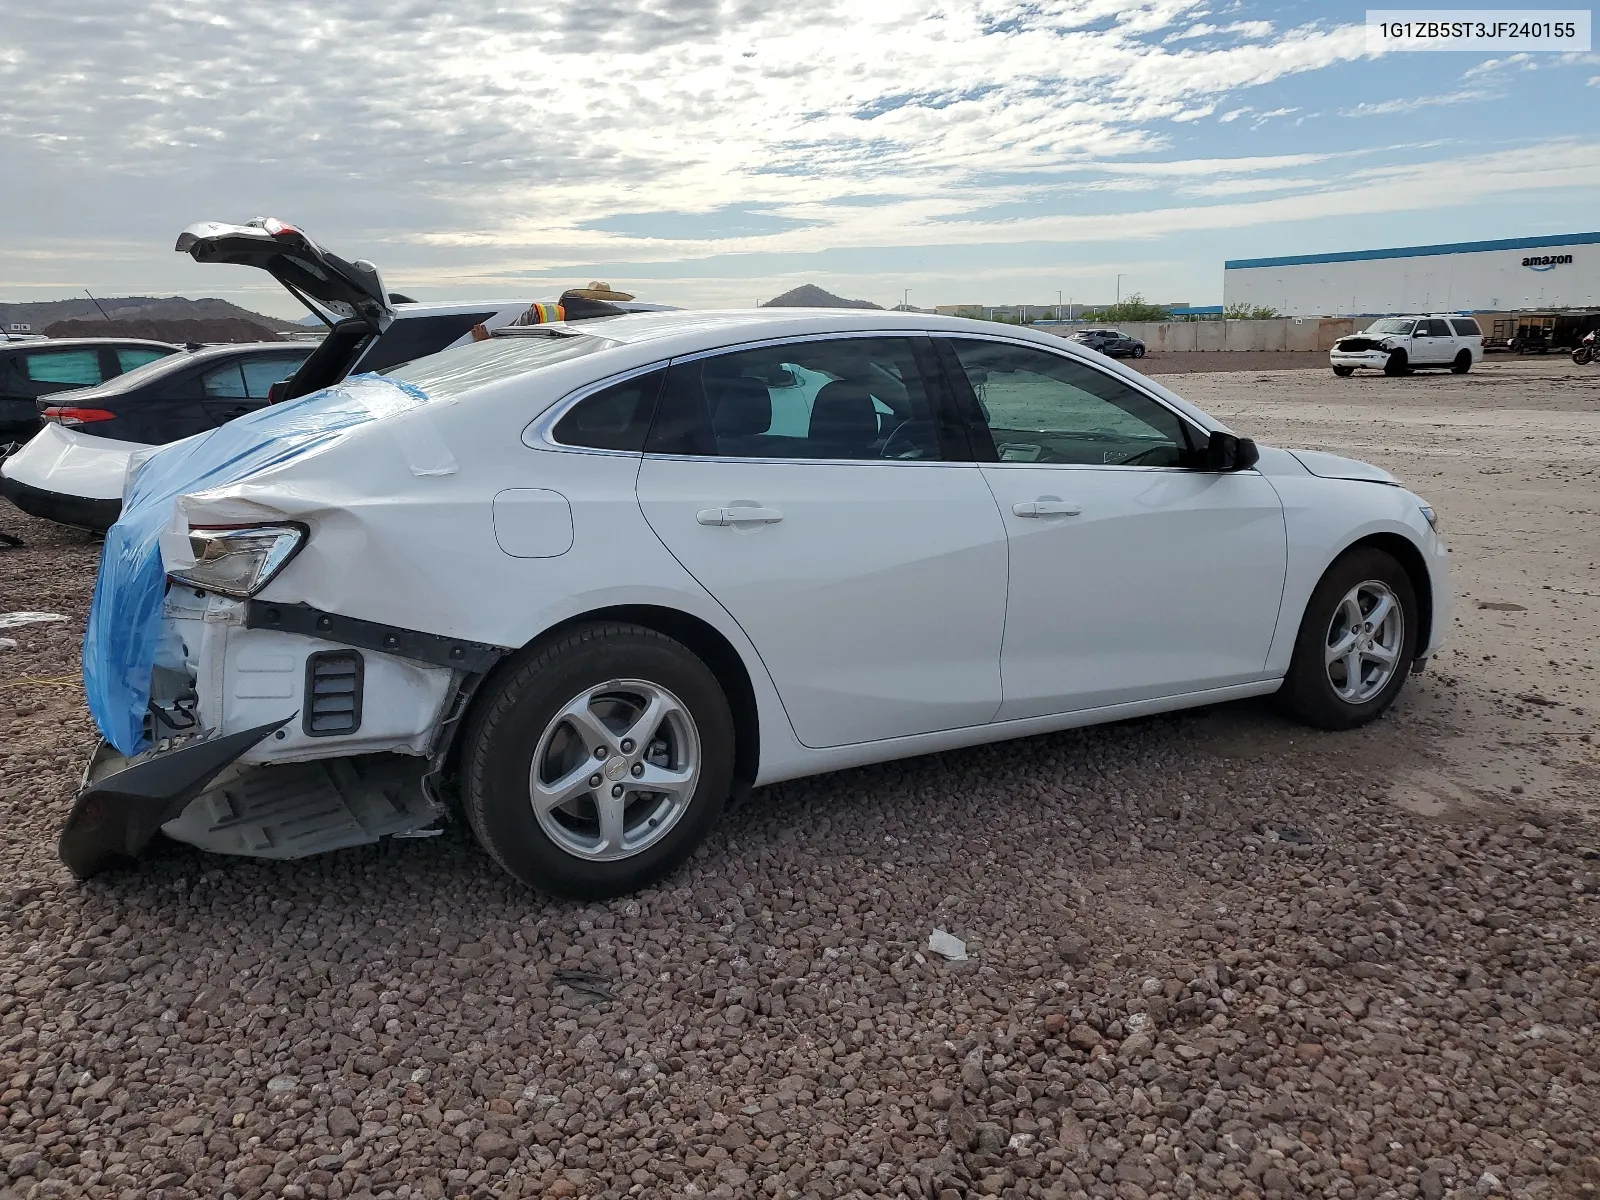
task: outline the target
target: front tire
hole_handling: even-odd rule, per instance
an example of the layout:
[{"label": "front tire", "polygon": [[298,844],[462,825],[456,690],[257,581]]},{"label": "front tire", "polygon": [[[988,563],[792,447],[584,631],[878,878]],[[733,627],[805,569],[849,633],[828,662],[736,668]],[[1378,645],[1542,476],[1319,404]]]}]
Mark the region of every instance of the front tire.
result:
[{"label": "front tire", "polygon": [[657,882],[680,865],[716,824],[732,784],[735,732],[727,699],[711,670],[682,644],[646,627],[608,623],[579,627],[522,658],[494,683],[478,705],[464,742],[462,792],[467,819],[482,846],[506,870],[535,889],[563,897],[606,900]]},{"label": "front tire", "polygon": [[1333,366],[1332,369],[1335,375],[1341,377],[1350,377],[1354,372],[1355,368],[1350,366]]},{"label": "front tire", "polygon": [[1451,366],[1452,373],[1463,374],[1470,372],[1472,361],[1470,351],[1462,350],[1457,355]]},{"label": "front tire", "polygon": [[1391,705],[1407,679],[1416,650],[1419,621],[1414,588],[1404,568],[1393,556],[1375,548],[1358,546],[1331,564],[1308,602],[1296,640],[1293,658],[1279,697],[1289,713],[1310,726],[1333,730],[1351,729],[1373,721]]},{"label": "front tire", "polygon": [[1132,352],[1132,356],[1136,359],[1143,358],[1147,352],[1144,346],[1135,346]]},{"label": "front tire", "polygon": [[1384,368],[1385,375],[1392,376],[1403,376],[1410,373],[1410,366],[1407,354],[1402,350],[1396,350],[1390,354]]}]

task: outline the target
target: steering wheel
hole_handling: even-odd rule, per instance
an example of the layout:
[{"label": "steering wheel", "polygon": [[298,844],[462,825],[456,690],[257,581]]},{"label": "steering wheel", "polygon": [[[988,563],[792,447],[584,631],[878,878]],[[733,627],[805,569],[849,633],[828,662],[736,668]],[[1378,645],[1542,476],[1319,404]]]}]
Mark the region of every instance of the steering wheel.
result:
[{"label": "steering wheel", "polygon": [[[879,458],[908,460],[922,457],[927,448],[926,444],[914,440],[917,433],[933,433],[933,422],[928,420],[908,419],[897,425],[884,442],[879,453]],[[897,439],[906,444],[897,450],[896,446]]]}]

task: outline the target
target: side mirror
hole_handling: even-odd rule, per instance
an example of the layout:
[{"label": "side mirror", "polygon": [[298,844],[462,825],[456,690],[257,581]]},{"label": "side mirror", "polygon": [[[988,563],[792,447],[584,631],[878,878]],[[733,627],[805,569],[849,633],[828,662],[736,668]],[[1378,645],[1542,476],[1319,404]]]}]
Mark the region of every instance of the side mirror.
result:
[{"label": "side mirror", "polygon": [[1259,451],[1253,440],[1214,430],[1209,436],[1207,451],[1207,469],[1218,472],[1229,472],[1245,470],[1255,465],[1259,460]]}]

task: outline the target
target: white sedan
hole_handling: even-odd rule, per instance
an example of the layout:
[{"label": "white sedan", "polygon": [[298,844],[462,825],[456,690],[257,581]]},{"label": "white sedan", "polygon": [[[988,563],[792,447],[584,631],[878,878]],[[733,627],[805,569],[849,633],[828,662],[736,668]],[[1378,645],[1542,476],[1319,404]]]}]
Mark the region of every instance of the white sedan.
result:
[{"label": "white sedan", "polygon": [[84,657],[91,707],[104,735],[61,841],[62,857],[82,876],[139,851],[156,830],[215,851],[288,858],[432,829],[457,803],[487,851],[514,876],[551,893],[602,898],[638,888],[673,870],[710,831],[730,794],[772,782],[890,759],[1270,693],[1309,724],[1339,730],[1373,721],[1438,645],[1449,620],[1444,548],[1430,507],[1381,469],[1326,453],[1259,448],[1153,381],[1048,334],[922,314],[773,309],[614,315],[511,330],[263,411],[157,453],[134,476],[107,545]]}]

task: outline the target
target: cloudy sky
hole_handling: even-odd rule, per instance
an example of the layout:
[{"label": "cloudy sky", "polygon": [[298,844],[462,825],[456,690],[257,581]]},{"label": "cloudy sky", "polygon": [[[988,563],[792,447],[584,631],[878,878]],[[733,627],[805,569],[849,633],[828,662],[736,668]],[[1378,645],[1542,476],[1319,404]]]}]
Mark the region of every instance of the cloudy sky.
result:
[{"label": "cloudy sky", "polygon": [[422,1],[73,0],[8,15],[0,42],[0,178],[7,216],[0,246],[0,300],[35,300],[82,293],[221,295],[264,311],[296,316],[296,304],[257,271],[197,264],[170,251],[178,229],[195,220],[280,215],[343,255],[377,261],[391,287],[424,298],[543,297],[598,277],[652,300],[689,305],[747,305],[805,281],[884,303],[1040,302],[1110,300],[1117,286],[1152,299],[1218,303],[1225,258],[1593,230],[1600,225],[1600,54],[1368,53],[1358,7],[1240,0],[871,0],[586,0],[442,6]]}]

